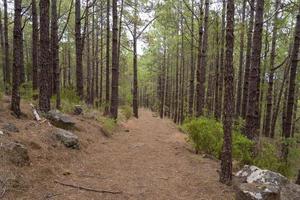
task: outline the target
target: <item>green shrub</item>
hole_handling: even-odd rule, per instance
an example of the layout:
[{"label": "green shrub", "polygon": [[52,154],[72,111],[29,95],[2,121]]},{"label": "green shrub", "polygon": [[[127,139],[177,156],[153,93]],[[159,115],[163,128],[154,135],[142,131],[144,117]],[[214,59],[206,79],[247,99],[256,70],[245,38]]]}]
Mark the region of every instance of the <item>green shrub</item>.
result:
[{"label": "green shrub", "polygon": [[[188,136],[188,141],[191,142],[197,152],[202,151],[206,153],[214,155],[215,157],[220,158],[223,142],[223,128],[221,123],[212,118],[201,117],[197,119],[187,119],[184,123],[181,128]],[[252,160],[252,156],[251,152],[253,148],[254,143],[248,139],[244,136],[236,129],[233,134],[233,139],[232,143],[233,145],[232,149],[233,153],[233,157],[238,161],[243,164],[249,164]]]},{"label": "green shrub", "polygon": [[[78,96],[77,95],[75,90],[71,88],[65,88],[61,90],[61,106],[62,112],[69,113],[73,112],[74,110],[75,105],[81,105],[85,111],[86,108],[83,106],[87,105],[79,99],[81,98]],[[55,105],[55,101],[56,97],[54,95],[52,98],[53,105]]]},{"label": "green shrub", "polygon": [[37,90],[33,90],[32,86],[32,82],[26,82],[22,84],[21,83],[20,90],[21,99],[31,101],[29,100],[33,100],[33,97],[37,97],[38,96],[38,92]]},{"label": "green shrub", "polygon": [[250,140],[239,132],[235,131],[234,130],[233,135],[232,144],[233,142],[232,148],[233,158],[242,164],[251,164],[253,160],[252,151],[254,146],[254,142]]},{"label": "green shrub", "polygon": [[133,115],[132,107],[131,107],[127,105],[121,107],[121,112],[123,116],[124,114],[124,116],[126,120],[130,119]]},{"label": "green shrub", "polygon": [[191,142],[197,152],[202,151],[206,153],[211,154],[219,158],[221,150],[223,141],[223,136],[222,138],[223,133],[222,128],[222,124],[213,119],[201,117],[202,118],[196,119],[188,119],[182,126],[182,130],[187,133],[188,137],[188,141]]}]

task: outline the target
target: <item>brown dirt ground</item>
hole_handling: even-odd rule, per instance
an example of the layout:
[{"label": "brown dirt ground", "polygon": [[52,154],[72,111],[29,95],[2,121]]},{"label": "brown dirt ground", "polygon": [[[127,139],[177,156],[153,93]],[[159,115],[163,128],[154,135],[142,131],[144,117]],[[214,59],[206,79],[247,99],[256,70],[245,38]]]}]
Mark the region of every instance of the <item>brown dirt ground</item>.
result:
[{"label": "brown dirt ground", "polygon": [[[228,200],[234,199],[232,188],[223,185],[218,182],[218,162],[195,154],[190,150],[190,146],[186,143],[184,134],[178,131],[175,125],[170,120],[162,120],[156,117],[149,111],[141,110],[139,119],[132,119],[122,124],[117,132],[110,139],[102,135],[98,121],[74,116],[78,130],[74,131],[80,138],[81,146],[80,150],[67,149],[53,139],[50,132],[53,127],[48,122],[38,123],[33,121],[29,105],[24,104],[22,108],[28,116],[18,121],[12,116],[7,108],[9,103],[0,104],[0,129],[5,122],[14,122],[20,130],[20,133],[13,133],[8,136],[0,136],[0,142],[11,141],[20,141],[28,147],[32,165],[20,168],[10,165],[6,162],[0,162],[0,176],[16,180],[13,187],[7,189],[2,199],[13,200],[21,199],[32,200],[142,200]],[[121,194],[115,194],[92,192],[64,186],[55,182],[56,181],[99,190],[121,191]]]}]

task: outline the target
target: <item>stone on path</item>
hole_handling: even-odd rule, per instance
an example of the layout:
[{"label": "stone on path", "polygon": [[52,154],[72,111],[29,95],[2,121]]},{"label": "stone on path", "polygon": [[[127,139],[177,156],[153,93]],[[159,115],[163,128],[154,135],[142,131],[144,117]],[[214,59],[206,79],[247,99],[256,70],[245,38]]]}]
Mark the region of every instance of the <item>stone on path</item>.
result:
[{"label": "stone on path", "polygon": [[16,142],[10,142],[6,144],[2,144],[0,147],[0,158],[3,159],[5,158],[15,165],[21,167],[26,166],[30,164],[30,160],[26,146],[20,143]]},{"label": "stone on path", "polygon": [[57,110],[50,110],[46,115],[46,117],[49,121],[50,119],[51,124],[57,127],[65,129],[70,129],[74,128],[75,124],[75,123],[72,119],[72,118],[64,114],[63,114]]},{"label": "stone on path", "polygon": [[77,149],[79,149],[79,143],[78,136],[69,131],[63,130],[65,129],[56,128],[53,133],[54,133],[56,139],[58,140],[62,143],[68,148]]}]

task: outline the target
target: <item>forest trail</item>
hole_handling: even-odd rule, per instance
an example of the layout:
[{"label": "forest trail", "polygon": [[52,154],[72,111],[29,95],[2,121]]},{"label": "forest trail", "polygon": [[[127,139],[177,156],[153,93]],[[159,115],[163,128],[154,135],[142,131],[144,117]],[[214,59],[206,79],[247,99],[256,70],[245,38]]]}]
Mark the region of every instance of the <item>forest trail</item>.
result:
[{"label": "forest trail", "polygon": [[104,194],[74,189],[57,184],[56,186],[59,196],[50,199],[108,199],[121,200],[126,199],[139,200],[182,200],[206,200],[213,199],[218,200],[223,199],[229,200],[234,198],[231,189],[219,183],[217,171],[219,163],[192,153],[184,138],[185,136],[177,130],[176,126],[170,120],[162,120],[153,116],[153,113],[141,109],[140,118],[130,120],[123,125],[122,131],[115,133],[113,137],[100,145],[92,144],[88,150],[92,155],[84,157],[68,170],[73,173],[63,180],[59,180],[65,183],[83,186],[96,189],[103,189],[111,191],[121,191],[121,194]]}]

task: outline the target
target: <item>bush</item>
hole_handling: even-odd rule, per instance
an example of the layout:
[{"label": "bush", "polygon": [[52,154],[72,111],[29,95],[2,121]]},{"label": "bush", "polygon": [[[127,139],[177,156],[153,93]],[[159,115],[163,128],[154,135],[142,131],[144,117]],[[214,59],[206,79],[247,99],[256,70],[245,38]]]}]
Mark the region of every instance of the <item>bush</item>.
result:
[{"label": "bush", "polygon": [[123,116],[124,114],[124,116],[126,120],[130,119],[133,115],[133,112],[131,107],[127,105],[121,107],[121,112]]},{"label": "bush", "polygon": [[[61,105],[62,111],[66,113],[70,113],[74,111],[74,109],[75,105],[79,105],[83,106],[87,105],[79,99],[81,98],[78,96],[77,95],[75,90],[71,88],[65,88],[61,90]],[[55,101],[56,97],[52,97],[53,105],[55,105]]]},{"label": "bush", "polygon": [[223,132],[221,123],[220,123],[213,119],[201,117],[202,118],[196,119],[188,119],[182,126],[182,130],[187,133],[188,137],[188,141],[191,142],[197,152],[202,151],[206,153],[211,154],[219,158],[221,150],[223,141]]},{"label": "bush", "polygon": [[[191,142],[197,152],[202,151],[206,153],[211,154],[218,158],[220,158],[223,142],[223,128],[221,123],[212,118],[201,117],[197,119],[189,119],[185,121],[181,128],[188,136],[188,141]],[[233,134],[233,145],[232,149],[233,153],[233,158],[243,164],[250,164],[252,160],[252,156],[251,152],[253,148],[254,143],[241,134],[236,128]]]},{"label": "bush", "polygon": [[108,137],[110,137],[113,133],[115,130],[117,126],[117,124],[115,120],[110,118],[105,117],[101,117],[100,119],[99,117],[99,120],[101,124],[103,133]]}]

